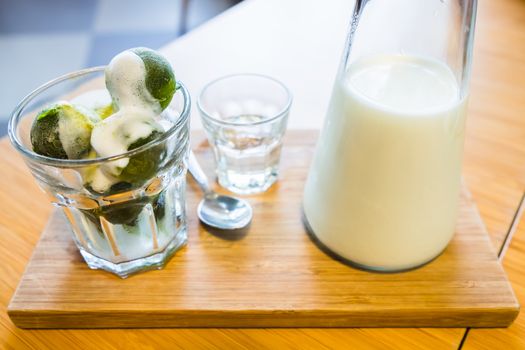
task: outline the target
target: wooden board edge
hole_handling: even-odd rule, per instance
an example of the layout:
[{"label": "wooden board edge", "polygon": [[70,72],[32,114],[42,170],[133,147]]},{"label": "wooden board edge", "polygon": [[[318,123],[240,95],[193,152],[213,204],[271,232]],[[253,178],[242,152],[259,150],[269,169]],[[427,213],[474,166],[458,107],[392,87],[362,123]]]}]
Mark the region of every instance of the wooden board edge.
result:
[{"label": "wooden board edge", "polygon": [[500,270],[512,299],[512,305],[508,305],[516,313],[510,322],[506,327],[508,327],[517,317],[520,311],[521,307],[512,285],[506,271],[505,270],[501,261],[498,256],[498,249],[494,246],[489,233],[479,211],[478,206],[469,189],[462,177],[462,190],[464,194],[466,200],[471,208],[473,217],[475,217],[477,224],[480,228],[484,234],[488,248],[494,256],[498,267]]},{"label": "wooden board edge", "polygon": [[17,300],[19,292],[23,285],[27,275],[27,273],[33,263],[34,257],[36,252],[38,248],[42,243],[43,239],[45,239],[45,233],[54,225],[56,220],[56,216],[62,214],[58,214],[59,210],[55,208],[51,212],[47,221],[42,231],[41,232],[37,242],[34,247],[30,257],[26,265],[15,290],[12,295],[7,306],[7,311],[8,315],[14,310],[16,310]]},{"label": "wooden board edge", "polygon": [[391,313],[381,310],[372,311],[365,310],[349,313],[332,310],[320,311],[316,310],[310,311],[234,310],[230,311],[186,310],[181,312],[137,311],[118,311],[110,310],[88,311],[32,311],[11,309],[7,312],[16,327],[28,329],[91,328],[354,328],[382,328],[386,327],[401,328],[423,327],[428,328],[499,328],[508,327],[518,315],[520,309],[515,306],[495,308],[483,308],[455,311],[439,309],[434,311],[406,310]]}]

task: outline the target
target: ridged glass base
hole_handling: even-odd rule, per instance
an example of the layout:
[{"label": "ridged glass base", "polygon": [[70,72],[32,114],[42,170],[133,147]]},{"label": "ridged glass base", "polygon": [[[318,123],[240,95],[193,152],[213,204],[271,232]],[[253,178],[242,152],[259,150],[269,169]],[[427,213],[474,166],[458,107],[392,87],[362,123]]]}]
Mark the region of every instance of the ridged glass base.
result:
[{"label": "ridged glass base", "polygon": [[155,254],[146,257],[120,263],[113,263],[94,255],[79,247],[80,252],[87,264],[92,269],[99,269],[107,271],[117,275],[122,278],[126,278],[130,275],[136,273],[154,269],[162,269],[174,253],[185,245],[187,241],[187,234],[185,229],[179,232],[175,237],[174,240],[169,243],[164,250]]}]

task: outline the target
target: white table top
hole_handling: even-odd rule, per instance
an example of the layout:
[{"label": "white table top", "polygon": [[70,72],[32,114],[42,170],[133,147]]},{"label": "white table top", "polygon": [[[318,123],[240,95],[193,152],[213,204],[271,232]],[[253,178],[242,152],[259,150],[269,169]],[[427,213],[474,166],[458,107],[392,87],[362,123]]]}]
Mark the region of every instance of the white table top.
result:
[{"label": "white table top", "polygon": [[[261,1],[247,0],[210,21],[205,26],[198,28],[160,50],[172,62],[177,78],[184,82],[190,92],[194,103],[202,88],[207,82],[224,75],[236,73],[258,73],[268,75],[281,80],[292,92],[294,99],[289,118],[288,129],[306,129],[321,128],[330,96],[333,82],[342,52],[348,24],[350,20],[354,1],[336,0],[325,1],[309,0],[269,0]],[[193,102],[192,128],[201,129],[200,118]],[[285,6],[281,5],[284,1],[288,2]]]}]

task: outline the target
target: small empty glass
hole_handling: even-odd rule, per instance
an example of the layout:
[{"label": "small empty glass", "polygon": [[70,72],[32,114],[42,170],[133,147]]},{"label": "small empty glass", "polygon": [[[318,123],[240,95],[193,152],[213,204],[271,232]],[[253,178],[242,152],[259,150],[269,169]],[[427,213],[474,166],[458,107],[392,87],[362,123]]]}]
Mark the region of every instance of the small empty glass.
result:
[{"label": "small empty glass", "polygon": [[198,106],[201,114],[203,125],[214,153],[219,184],[232,192],[243,194],[251,194],[265,191],[277,180],[282,140],[285,132],[292,96],[288,89],[280,82],[267,76],[256,74],[238,74],[223,77],[213,81],[204,87],[198,99]]}]

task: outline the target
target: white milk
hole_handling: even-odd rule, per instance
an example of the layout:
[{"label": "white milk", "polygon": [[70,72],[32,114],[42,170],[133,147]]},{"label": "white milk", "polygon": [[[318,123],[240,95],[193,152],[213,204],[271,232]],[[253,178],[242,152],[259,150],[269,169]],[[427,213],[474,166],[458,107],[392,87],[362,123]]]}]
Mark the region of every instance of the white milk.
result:
[{"label": "white milk", "polygon": [[459,86],[453,74],[446,65],[434,60],[413,56],[375,56],[353,63],[340,81],[336,81],[330,107],[305,188],[304,201],[304,212],[310,226],[319,240],[335,253],[358,264],[377,269],[394,270],[409,268],[425,263],[439,254],[447,245],[454,233],[460,187],[460,178],[466,108],[466,99],[460,99]]}]

